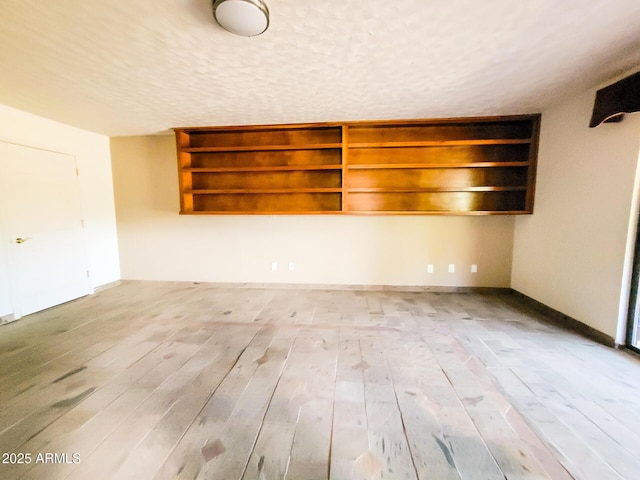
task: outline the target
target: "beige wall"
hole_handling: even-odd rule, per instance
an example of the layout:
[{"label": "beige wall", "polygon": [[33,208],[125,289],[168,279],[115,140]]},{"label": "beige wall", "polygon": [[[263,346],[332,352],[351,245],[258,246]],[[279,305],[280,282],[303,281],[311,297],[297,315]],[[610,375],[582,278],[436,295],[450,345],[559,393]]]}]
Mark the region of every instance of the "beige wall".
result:
[{"label": "beige wall", "polygon": [[[90,274],[91,287],[96,287],[119,280],[120,275],[109,144],[108,137],[65,125],[5,106],[0,105],[0,141],[12,143],[69,154],[75,157],[79,170],[81,204],[85,225],[85,236]],[[0,224],[0,238],[4,238],[0,245],[0,315],[12,313],[12,309],[9,294],[9,281],[6,264],[7,256],[5,245],[6,238]]]},{"label": "beige wall", "polygon": [[595,89],[543,112],[541,133],[535,210],[533,215],[516,219],[512,280],[511,287],[612,337],[616,337],[621,296],[625,295],[624,277],[627,236],[633,202],[634,181],[640,146],[640,115],[631,115],[623,123],[602,125],[594,129],[587,128],[595,96]]},{"label": "beige wall", "polygon": [[[172,136],[112,137],[111,144],[122,277],[127,279],[213,281],[222,282],[462,286],[486,286],[509,287],[514,224],[513,217],[347,216],[334,215],[304,216],[178,216],[179,204],[175,144]],[[447,265],[456,263],[456,273],[447,273]],[[279,271],[271,272],[271,261],[279,262]],[[478,264],[478,273],[470,274],[470,264]],[[294,262],[296,269],[292,272],[286,269],[287,262]],[[434,264],[435,273],[427,274],[428,263]]]}]

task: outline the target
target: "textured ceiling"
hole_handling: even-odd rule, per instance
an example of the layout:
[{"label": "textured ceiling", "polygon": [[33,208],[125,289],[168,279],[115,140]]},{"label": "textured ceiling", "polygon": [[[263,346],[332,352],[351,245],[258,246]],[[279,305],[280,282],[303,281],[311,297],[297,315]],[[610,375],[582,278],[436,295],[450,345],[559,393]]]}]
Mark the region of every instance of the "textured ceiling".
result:
[{"label": "textured ceiling", "polygon": [[220,28],[212,18],[210,0],[55,0],[2,0],[0,23],[0,103],[106,135],[150,134],[181,126],[249,124],[536,113],[563,97],[596,85],[613,76],[640,66],[640,0],[431,0],[266,0],[272,16],[269,30],[257,38],[236,37]]}]

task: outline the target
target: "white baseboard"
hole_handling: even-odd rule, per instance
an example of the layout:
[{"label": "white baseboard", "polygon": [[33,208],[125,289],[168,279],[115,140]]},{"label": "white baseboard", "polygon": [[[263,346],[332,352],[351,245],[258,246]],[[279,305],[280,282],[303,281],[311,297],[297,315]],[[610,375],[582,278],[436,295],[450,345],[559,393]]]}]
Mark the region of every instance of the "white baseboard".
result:
[{"label": "white baseboard", "polygon": [[10,323],[17,320],[17,319],[13,313],[9,314],[8,314],[1,316],[0,317],[0,325],[4,325],[5,324]]}]

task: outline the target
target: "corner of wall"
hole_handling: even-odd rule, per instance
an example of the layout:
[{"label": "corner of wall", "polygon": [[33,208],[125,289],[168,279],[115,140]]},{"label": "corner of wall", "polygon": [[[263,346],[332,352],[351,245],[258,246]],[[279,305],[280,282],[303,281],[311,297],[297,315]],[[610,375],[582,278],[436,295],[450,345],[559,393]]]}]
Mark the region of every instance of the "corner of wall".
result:
[{"label": "corner of wall", "polygon": [[596,91],[592,89],[544,111],[542,117],[536,191],[536,206],[533,215],[516,219],[511,284],[513,289],[614,338],[619,339],[621,299],[624,295],[625,262],[628,255],[629,224],[634,208],[634,189],[640,144],[640,116],[630,116],[620,124],[604,124],[594,129],[587,128]]}]

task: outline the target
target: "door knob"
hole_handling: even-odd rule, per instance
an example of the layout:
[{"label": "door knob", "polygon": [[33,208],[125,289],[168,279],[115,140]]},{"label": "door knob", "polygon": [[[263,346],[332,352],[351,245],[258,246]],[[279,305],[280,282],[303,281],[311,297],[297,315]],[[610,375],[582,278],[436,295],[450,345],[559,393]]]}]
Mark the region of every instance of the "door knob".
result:
[{"label": "door knob", "polygon": [[14,241],[18,244],[21,244],[30,239],[29,237],[25,238],[21,238],[19,237]]}]

